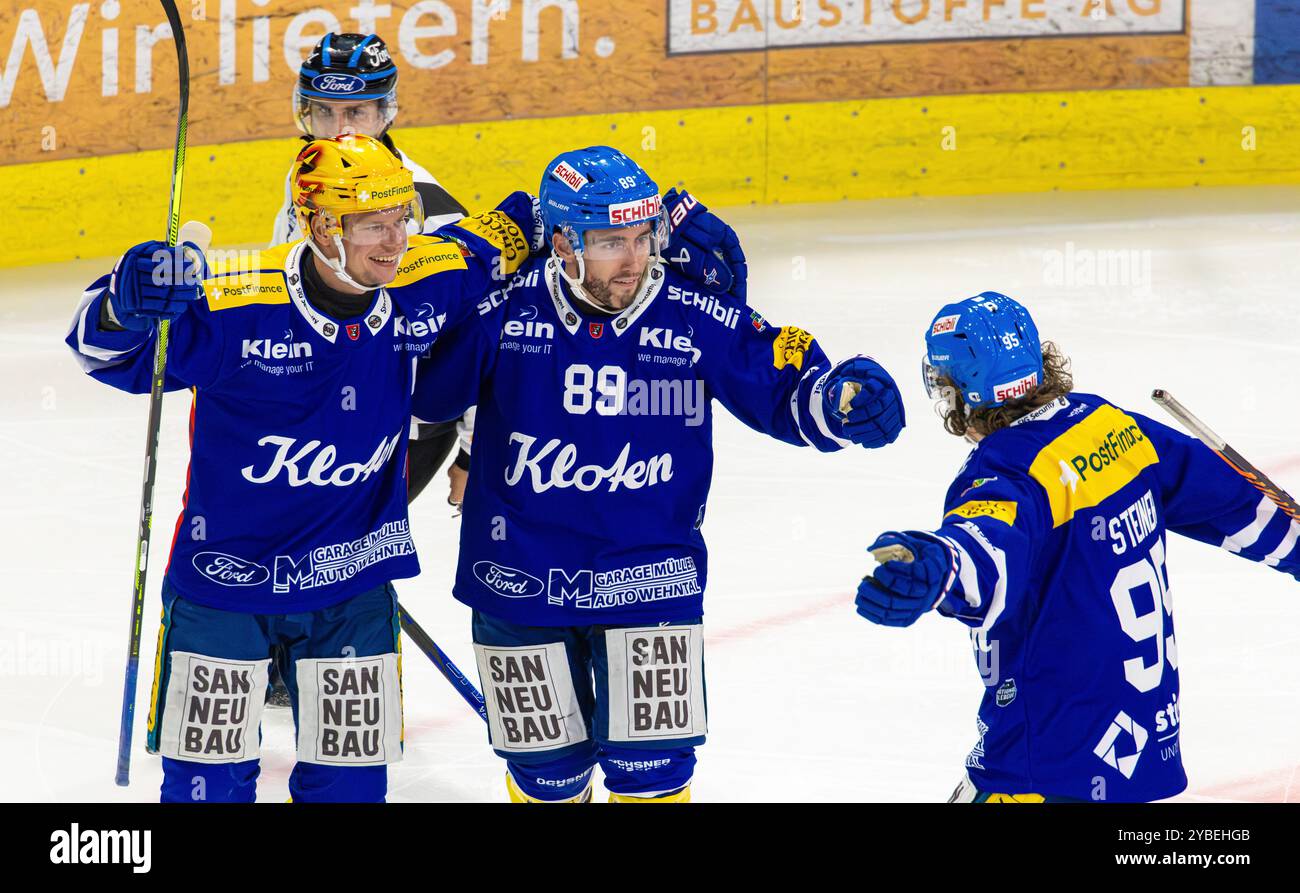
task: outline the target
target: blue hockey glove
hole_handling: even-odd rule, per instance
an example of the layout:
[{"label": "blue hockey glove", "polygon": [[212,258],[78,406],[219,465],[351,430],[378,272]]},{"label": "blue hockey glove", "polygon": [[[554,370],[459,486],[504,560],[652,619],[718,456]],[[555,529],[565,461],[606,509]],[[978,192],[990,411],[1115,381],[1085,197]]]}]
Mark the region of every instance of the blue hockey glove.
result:
[{"label": "blue hockey glove", "polygon": [[719,294],[728,293],[742,302],[746,299],[747,262],[735,231],[689,193],[672,188],[664,195],[664,205],[668,213],[671,232],[665,259],[684,276],[708,291]]},{"label": "blue hockey glove", "polygon": [[872,576],[865,577],[859,585],[856,600],[856,609],[859,614],[877,624],[898,627],[910,626],[922,615],[935,607],[945,593],[956,573],[955,556],[941,542],[914,531],[902,532],[890,531],[880,535],[870,547],[873,552],[890,547],[901,547],[913,557],[912,561],[890,560],[888,552],[880,556],[886,560],[875,569]]},{"label": "blue hockey glove", "polygon": [[[826,418],[839,421],[844,437],[866,448],[878,448],[889,444],[896,440],[905,425],[905,413],[898,387],[887,371],[878,362],[866,357],[855,357],[837,364],[831,371],[822,394]],[[851,391],[857,390],[845,412],[841,403],[845,384],[852,384]]]},{"label": "blue hockey glove", "polygon": [[175,320],[204,295],[201,283],[208,271],[202,252],[191,242],[174,247],[160,241],[147,241],[132,247],[121,257],[110,280],[108,298],[112,312],[120,326],[135,331],[150,331],[159,320]]}]

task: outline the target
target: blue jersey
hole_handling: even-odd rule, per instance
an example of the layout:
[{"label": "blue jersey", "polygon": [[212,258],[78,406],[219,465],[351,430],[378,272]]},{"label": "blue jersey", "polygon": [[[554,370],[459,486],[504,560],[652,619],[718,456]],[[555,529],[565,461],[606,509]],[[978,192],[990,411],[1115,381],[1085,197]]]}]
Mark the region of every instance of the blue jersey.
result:
[{"label": "blue jersey", "polygon": [[1181,759],[1178,663],[1170,572],[1166,565],[1166,534],[1170,531],[1212,544],[1300,577],[1299,525],[1199,441],[1091,395],[1071,393],[982,440],[949,490],[938,536],[950,546],[955,565],[939,610],[970,625],[977,663],[987,685],[977,718],[979,741],[967,759],[968,774],[980,790],[1120,801],[1147,801],[1176,795],[1187,786]]},{"label": "blue jersey", "polygon": [[[414,236],[393,284],[374,293],[368,311],[352,320],[335,320],[318,311],[304,295],[300,264],[308,248],[305,241],[257,252],[255,264],[216,265],[203,284],[205,296],[171,325],[165,388],[194,390],[190,425],[191,453],[183,508],[177,523],[166,577],[188,599],[213,608],[270,614],[314,611],[420,570],[408,525],[405,466],[415,359],[430,348],[443,329],[473,315],[477,301],[494,286],[491,269],[500,256],[489,242],[469,237],[473,252],[432,236]],[[108,294],[109,276],[103,276],[86,291],[67,340],[90,376],[133,394],[150,390],[156,332],[112,331],[100,327],[100,309]]]},{"label": "blue jersey", "polygon": [[847,444],[823,415],[820,389],[832,365],[811,335],[801,329],[776,327],[742,304],[705,295],[664,265],[651,266],[646,286],[626,309],[613,316],[585,314],[573,304],[555,259],[536,258],[524,266],[506,289],[482,302],[477,323],[450,333],[420,366],[414,402],[414,415],[431,421],[457,417],[467,405],[478,404],[454,595],[472,607],[516,623],[539,626],[658,623],[700,617],[707,572],[703,525],[712,469],[711,402],[715,398],[748,426],[789,443],[833,451]]}]

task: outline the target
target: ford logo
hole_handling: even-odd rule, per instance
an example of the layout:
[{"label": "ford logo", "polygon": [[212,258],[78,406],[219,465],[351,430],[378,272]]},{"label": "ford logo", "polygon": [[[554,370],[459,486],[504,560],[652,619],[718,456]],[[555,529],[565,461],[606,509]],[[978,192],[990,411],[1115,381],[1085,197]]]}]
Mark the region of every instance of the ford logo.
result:
[{"label": "ford logo", "polygon": [[268,569],[258,564],[224,553],[208,551],[196,554],[192,559],[192,564],[200,574],[218,584],[228,586],[254,586],[265,582],[270,576]]},{"label": "ford logo", "polygon": [[365,81],[356,76],[343,74],[321,74],[313,78],[311,82],[314,89],[324,93],[346,95],[361,92],[365,86]]},{"label": "ford logo", "polygon": [[496,594],[508,598],[526,598],[541,594],[545,587],[541,580],[520,570],[502,566],[490,561],[478,561],[473,566],[473,572],[476,578]]}]

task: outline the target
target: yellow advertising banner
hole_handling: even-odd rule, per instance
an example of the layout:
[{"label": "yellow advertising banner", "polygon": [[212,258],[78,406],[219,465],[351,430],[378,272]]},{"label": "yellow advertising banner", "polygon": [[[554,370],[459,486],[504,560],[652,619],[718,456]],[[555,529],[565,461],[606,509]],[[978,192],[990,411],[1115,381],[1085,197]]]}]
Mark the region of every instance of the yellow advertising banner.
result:
[{"label": "yellow advertising banner", "polygon": [[[189,48],[191,74],[190,143],[198,145],[294,135],[290,99],[297,69],[312,46],[329,30],[376,32],[386,40],[400,70],[398,127],[409,127],[657,110],[966,93],[1184,86],[1188,83],[1188,14],[1186,0],[415,0],[329,0],[179,0]],[[176,67],[170,30],[155,0],[4,0],[9,9],[0,18],[0,105],[9,123],[0,133],[0,165],[166,148],[173,141]]]}]

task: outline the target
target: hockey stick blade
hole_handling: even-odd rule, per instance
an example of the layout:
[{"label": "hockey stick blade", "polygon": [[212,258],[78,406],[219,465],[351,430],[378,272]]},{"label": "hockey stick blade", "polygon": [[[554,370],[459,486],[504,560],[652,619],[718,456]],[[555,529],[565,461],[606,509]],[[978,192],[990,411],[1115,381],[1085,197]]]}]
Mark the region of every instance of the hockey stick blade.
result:
[{"label": "hockey stick blade", "polygon": [[1204,443],[1292,519],[1300,522],[1300,506],[1295,499],[1226,442],[1168,392],[1162,389],[1155,389],[1152,394],[1153,401],[1160,405],[1192,434]]},{"label": "hockey stick blade", "polygon": [[475,686],[456,666],[429,635],[411,616],[399,602],[397,608],[402,629],[416,644],[480,718],[486,722],[487,718],[485,699]]}]

